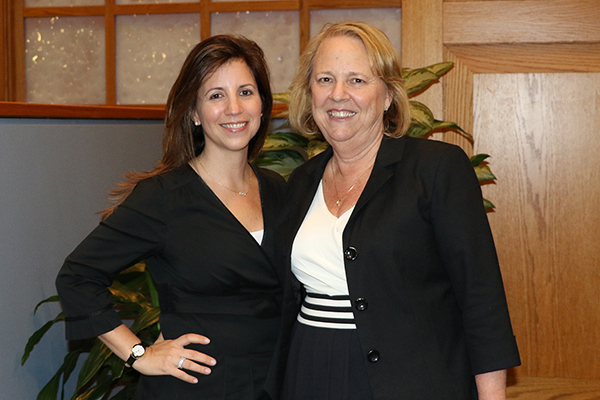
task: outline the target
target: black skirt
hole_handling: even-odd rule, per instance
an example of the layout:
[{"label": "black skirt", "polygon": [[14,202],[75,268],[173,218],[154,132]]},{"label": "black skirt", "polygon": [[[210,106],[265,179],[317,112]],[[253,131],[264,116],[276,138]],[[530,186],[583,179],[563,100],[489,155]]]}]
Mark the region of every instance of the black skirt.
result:
[{"label": "black skirt", "polygon": [[337,329],[317,328],[296,322],[293,330],[291,345],[286,370],[282,400],[368,400],[373,398],[360,346],[358,335],[356,329]]}]

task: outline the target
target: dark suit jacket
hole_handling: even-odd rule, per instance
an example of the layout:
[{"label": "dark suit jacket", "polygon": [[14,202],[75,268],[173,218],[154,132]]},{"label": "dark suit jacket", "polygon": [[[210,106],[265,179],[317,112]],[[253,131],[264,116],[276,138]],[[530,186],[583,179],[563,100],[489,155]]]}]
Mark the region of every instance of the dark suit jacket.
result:
[{"label": "dark suit jacket", "polygon": [[[344,231],[343,242],[348,285],[368,377],[375,399],[462,399],[477,398],[473,375],[520,365],[519,356],[509,317],[498,261],[478,182],[468,158],[459,147],[436,141],[404,137],[399,139],[383,139],[372,173]],[[294,172],[289,183],[290,193],[278,232],[277,242],[278,260],[288,271],[284,310],[284,332],[289,332],[298,312],[302,296],[300,285],[290,272],[290,257],[293,240],[312,201],[326,165],[333,152],[329,149]],[[280,372],[284,364],[289,338],[284,335],[281,340]]]},{"label": "dark suit jacket", "polygon": [[260,397],[280,328],[281,275],[268,256],[272,251],[274,232],[285,184],[282,178],[272,171],[255,169],[260,188],[264,225],[263,244],[259,244],[188,164],[173,171],[141,181],[117,209],[95,229],[68,257],[57,278],[57,287],[67,319],[66,330],[68,339],[78,339],[100,335],[120,325],[121,321],[114,309],[108,287],[118,273],[143,258],[157,286],[161,311],[160,324],[165,339],[174,339],[185,333],[199,333],[212,339],[208,345],[192,344],[186,347],[209,354],[219,360],[208,377],[186,370],[200,381],[194,386],[171,376],[142,376],[135,396],[140,399],[231,399],[250,400]]}]

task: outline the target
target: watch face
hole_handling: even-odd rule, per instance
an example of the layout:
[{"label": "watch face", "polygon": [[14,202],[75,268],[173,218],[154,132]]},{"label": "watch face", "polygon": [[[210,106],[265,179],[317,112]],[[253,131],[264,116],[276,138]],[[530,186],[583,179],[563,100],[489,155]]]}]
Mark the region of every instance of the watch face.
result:
[{"label": "watch face", "polygon": [[132,347],[132,355],[136,358],[138,358],[144,355],[145,351],[145,349],[143,345],[142,344],[138,344]]}]

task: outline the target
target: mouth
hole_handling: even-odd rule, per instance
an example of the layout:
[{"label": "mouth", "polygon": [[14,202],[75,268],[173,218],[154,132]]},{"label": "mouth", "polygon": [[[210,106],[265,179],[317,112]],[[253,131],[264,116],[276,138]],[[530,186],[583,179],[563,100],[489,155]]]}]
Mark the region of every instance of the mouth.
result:
[{"label": "mouth", "polygon": [[352,116],[356,114],[356,112],[348,111],[329,110],[327,113],[330,117],[335,118],[347,118]]},{"label": "mouth", "polygon": [[229,129],[238,129],[242,128],[247,125],[247,122],[238,122],[236,123],[225,123],[220,125],[223,127]]}]

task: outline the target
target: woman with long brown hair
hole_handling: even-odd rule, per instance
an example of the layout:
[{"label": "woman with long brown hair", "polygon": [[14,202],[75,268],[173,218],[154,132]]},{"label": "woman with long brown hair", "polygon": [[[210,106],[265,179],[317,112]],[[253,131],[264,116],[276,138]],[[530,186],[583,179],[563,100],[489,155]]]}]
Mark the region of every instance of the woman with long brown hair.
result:
[{"label": "woman with long brown hair", "polygon": [[[260,150],[268,130],[272,105],[268,70],[262,50],[253,42],[241,36],[223,35],[204,40],[190,52],[168,97],[162,163],[151,172],[130,175],[131,181],[120,189],[120,203],[108,211],[105,219],[67,258],[57,278],[57,287],[66,317],[67,339],[79,339],[97,336],[130,367],[142,373],[136,394],[137,399],[217,398],[256,399],[266,396],[263,387],[280,325],[279,304],[281,294],[279,273],[266,255],[271,251],[274,224],[283,190],[283,180],[276,173],[252,167],[249,162]],[[108,288],[117,273],[141,260],[145,260],[159,292],[161,336],[148,347],[120,320],[112,306]]]}]

